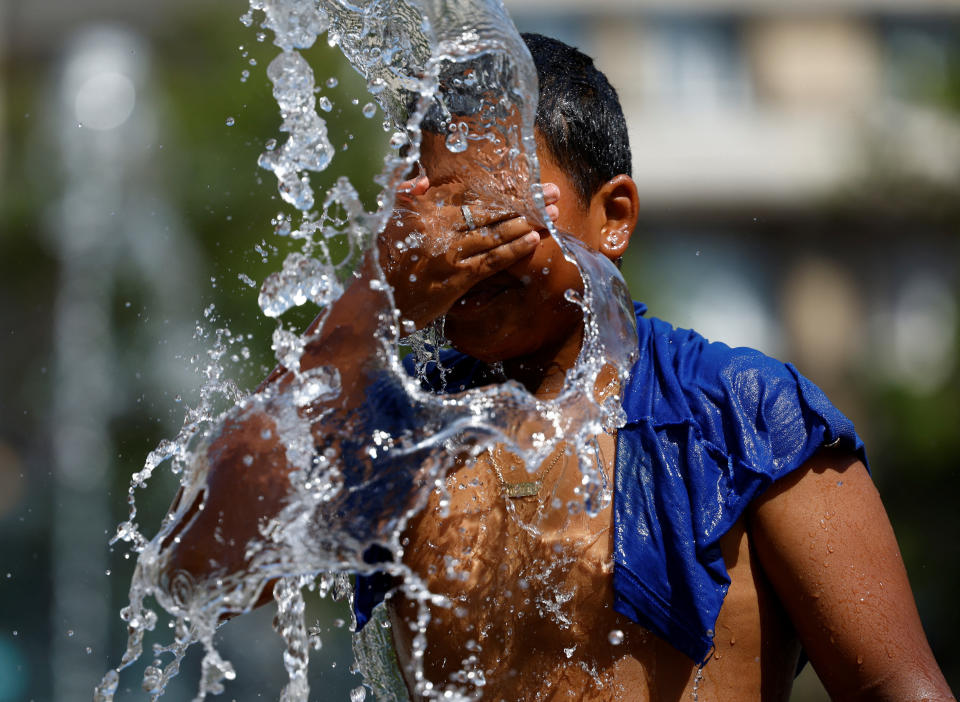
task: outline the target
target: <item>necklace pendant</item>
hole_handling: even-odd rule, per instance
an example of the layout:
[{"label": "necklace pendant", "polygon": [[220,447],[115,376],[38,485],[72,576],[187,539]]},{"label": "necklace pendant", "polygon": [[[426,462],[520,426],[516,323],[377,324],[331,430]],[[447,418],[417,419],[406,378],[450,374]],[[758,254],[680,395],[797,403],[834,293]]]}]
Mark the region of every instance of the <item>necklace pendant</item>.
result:
[{"label": "necklace pendant", "polygon": [[521,482],[509,483],[505,482],[503,486],[503,492],[505,496],[512,499],[530,497],[536,496],[539,493],[540,485],[539,481],[525,481]]}]

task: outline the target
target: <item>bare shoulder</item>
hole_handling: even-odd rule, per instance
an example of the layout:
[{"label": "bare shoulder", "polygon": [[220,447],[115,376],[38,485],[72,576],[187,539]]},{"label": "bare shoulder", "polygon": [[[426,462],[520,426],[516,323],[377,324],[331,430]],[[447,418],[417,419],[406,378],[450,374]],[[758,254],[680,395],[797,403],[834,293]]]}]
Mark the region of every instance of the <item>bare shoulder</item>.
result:
[{"label": "bare shoulder", "polygon": [[750,507],[749,526],[761,566],[790,617],[816,671],[834,700],[954,700],[927,642],[892,527],[878,493],[863,463],[851,454],[823,449],[798,469],[775,484]]}]

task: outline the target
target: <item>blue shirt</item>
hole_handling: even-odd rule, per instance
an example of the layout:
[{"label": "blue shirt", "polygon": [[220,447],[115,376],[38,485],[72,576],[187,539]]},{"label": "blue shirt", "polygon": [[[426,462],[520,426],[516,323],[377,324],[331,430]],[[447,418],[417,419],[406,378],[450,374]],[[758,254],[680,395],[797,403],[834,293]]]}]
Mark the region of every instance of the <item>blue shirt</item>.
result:
[{"label": "blue shirt", "polygon": [[[834,445],[855,453],[866,463],[863,444],[850,421],[831,404],[822,391],[793,368],[752,349],[709,342],[694,331],[678,329],[659,319],[645,317],[646,306],[635,302],[639,355],[625,387],[623,405],[628,419],[617,435],[614,502],[614,608],[654,633],[700,664],[711,654],[715,624],[730,582],[720,550],[720,540],[743,514],[750,502],[775,481],[802,465],[823,445]],[[439,387],[438,373],[430,374],[432,390],[453,392],[483,383],[477,379],[486,367],[476,360],[452,351],[441,354],[446,369],[444,387]],[[368,620],[370,611],[391,586],[386,576],[358,576],[354,605],[359,628]]]}]

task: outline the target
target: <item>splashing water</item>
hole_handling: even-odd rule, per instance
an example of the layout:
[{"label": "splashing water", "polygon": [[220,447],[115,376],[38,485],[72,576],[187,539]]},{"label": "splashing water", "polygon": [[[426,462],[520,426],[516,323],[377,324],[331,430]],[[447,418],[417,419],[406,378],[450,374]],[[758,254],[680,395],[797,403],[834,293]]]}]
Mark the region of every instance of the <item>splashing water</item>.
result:
[{"label": "splashing water", "polygon": [[[303,242],[263,284],[258,303],[267,317],[278,318],[291,308],[311,302],[322,308],[321,315],[304,336],[278,325],[272,343],[281,368],[256,392],[246,396],[224,377],[222,361],[230,330],[218,330],[199,407],[189,411],[181,433],[152,452],[130,485],[130,518],[119,526],[115,540],[127,541],[138,554],[129,603],[120,614],[129,631],[128,647],[118,667],[108,672],[94,694],[97,701],[113,700],[121,671],[141,657],[145,633],[155,629],[158,615],[144,603],[150,596],[173,618],[173,642],[153,648],[157,659],[144,670],[143,687],[156,701],[193,643],[205,650],[197,700],[222,691],[238,674],[214,647],[214,633],[224,618],[250,610],[271,593],[279,608],[274,624],[286,647],[284,663],[289,679],[280,699],[307,700],[310,636],[303,617],[305,586],[341,598],[350,592],[348,574],[384,569],[402,578],[405,595],[420,605],[415,650],[424,651],[429,604],[443,604],[401,560],[400,533],[455,462],[499,443],[529,467],[537,467],[564,443],[574,449],[583,477],[581,493],[587,510],[596,514],[610,497],[589,445],[594,436],[624,423],[617,397],[598,402],[594,389],[610,370],[621,388],[635,352],[632,313],[623,280],[609,261],[553,229],[543,207],[533,134],[537,77],[525,46],[497,0],[371,0],[361,3],[306,0],[252,0],[242,22],[272,31],[280,52],[267,69],[288,137],[282,145],[272,140],[258,162],[276,175],[281,198],[300,213],[298,225],[289,214],[276,217],[277,233]],[[393,215],[397,187],[419,158],[424,126],[439,122],[449,153],[469,158],[474,144],[491,144],[471,186],[479,196],[549,226],[564,255],[581,270],[584,291],[566,296],[583,311],[583,347],[557,398],[541,401],[513,381],[439,396],[427,392],[401,368],[398,341],[411,326],[395,309],[393,290],[379,264],[377,238]],[[327,170],[334,158],[324,119],[317,113],[314,73],[297,50],[309,48],[324,33],[361,75],[394,130],[381,175],[377,211],[366,212],[352,184],[343,177],[318,200],[308,174]],[[136,525],[135,493],[165,461],[180,478],[180,494],[151,540]],[[428,698],[470,699],[469,686],[434,687],[423,675],[421,658],[414,654],[416,693]],[[440,324],[407,337],[403,342],[427,355],[442,340]],[[339,304],[361,270],[369,287],[357,293],[365,307],[346,311]],[[222,541],[225,532],[239,545],[207,559],[200,545],[205,534]],[[395,560],[374,566],[363,557],[373,545],[389,551]],[[255,512],[238,514],[231,504],[256,504]],[[412,235],[400,248],[414,249],[422,244]],[[233,406],[219,412],[217,399]],[[350,698],[364,699],[362,686]],[[347,251],[336,260],[330,250]],[[159,656],[173,656],[164,667]]]}]

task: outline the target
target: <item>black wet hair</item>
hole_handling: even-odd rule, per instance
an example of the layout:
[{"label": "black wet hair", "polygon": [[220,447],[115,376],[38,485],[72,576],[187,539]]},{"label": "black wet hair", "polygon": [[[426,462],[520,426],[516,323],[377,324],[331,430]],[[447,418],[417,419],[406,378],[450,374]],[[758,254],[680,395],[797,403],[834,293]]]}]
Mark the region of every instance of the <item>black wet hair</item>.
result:
[{"label": "black wet hair", "polygon": [[[535,123],[541,146],[547,149],[552,160],[569,176],[582,204],[586,205],[603,184],[618,174],[631,175],[631,154],[626,124],[617,93],[603,73],[595,67],[592,59],[577,49],[559,40],[533,33],[523,33],[522,37],[530,52],[538,75],[539,93]],[[457,63],[445,67],[440,73],[441,91],[424,115],[420,125],[425,131],[444,134],[457,115],[475,115],[484,106],[483,93],[462,80],[469,70],[481,78],[481,84],[503,86],[509,79],[510,63],[498,55],[484,55],[465,64]],[[412,110],[416,97],[410,97],[408,113]]]},{"label": "black wet hair", "polygon": [[537,70],[539,85],[539,98],[535,124],[543,145],[547,148],[553,161],[568,175],[584,204],[609,180],[619,174],[632,175],[631,154],[626,123],[617,93],[603,73],[595,67],[592,58],[562,41],[534,33],[523,33],[522,37],[530,52]]}]

